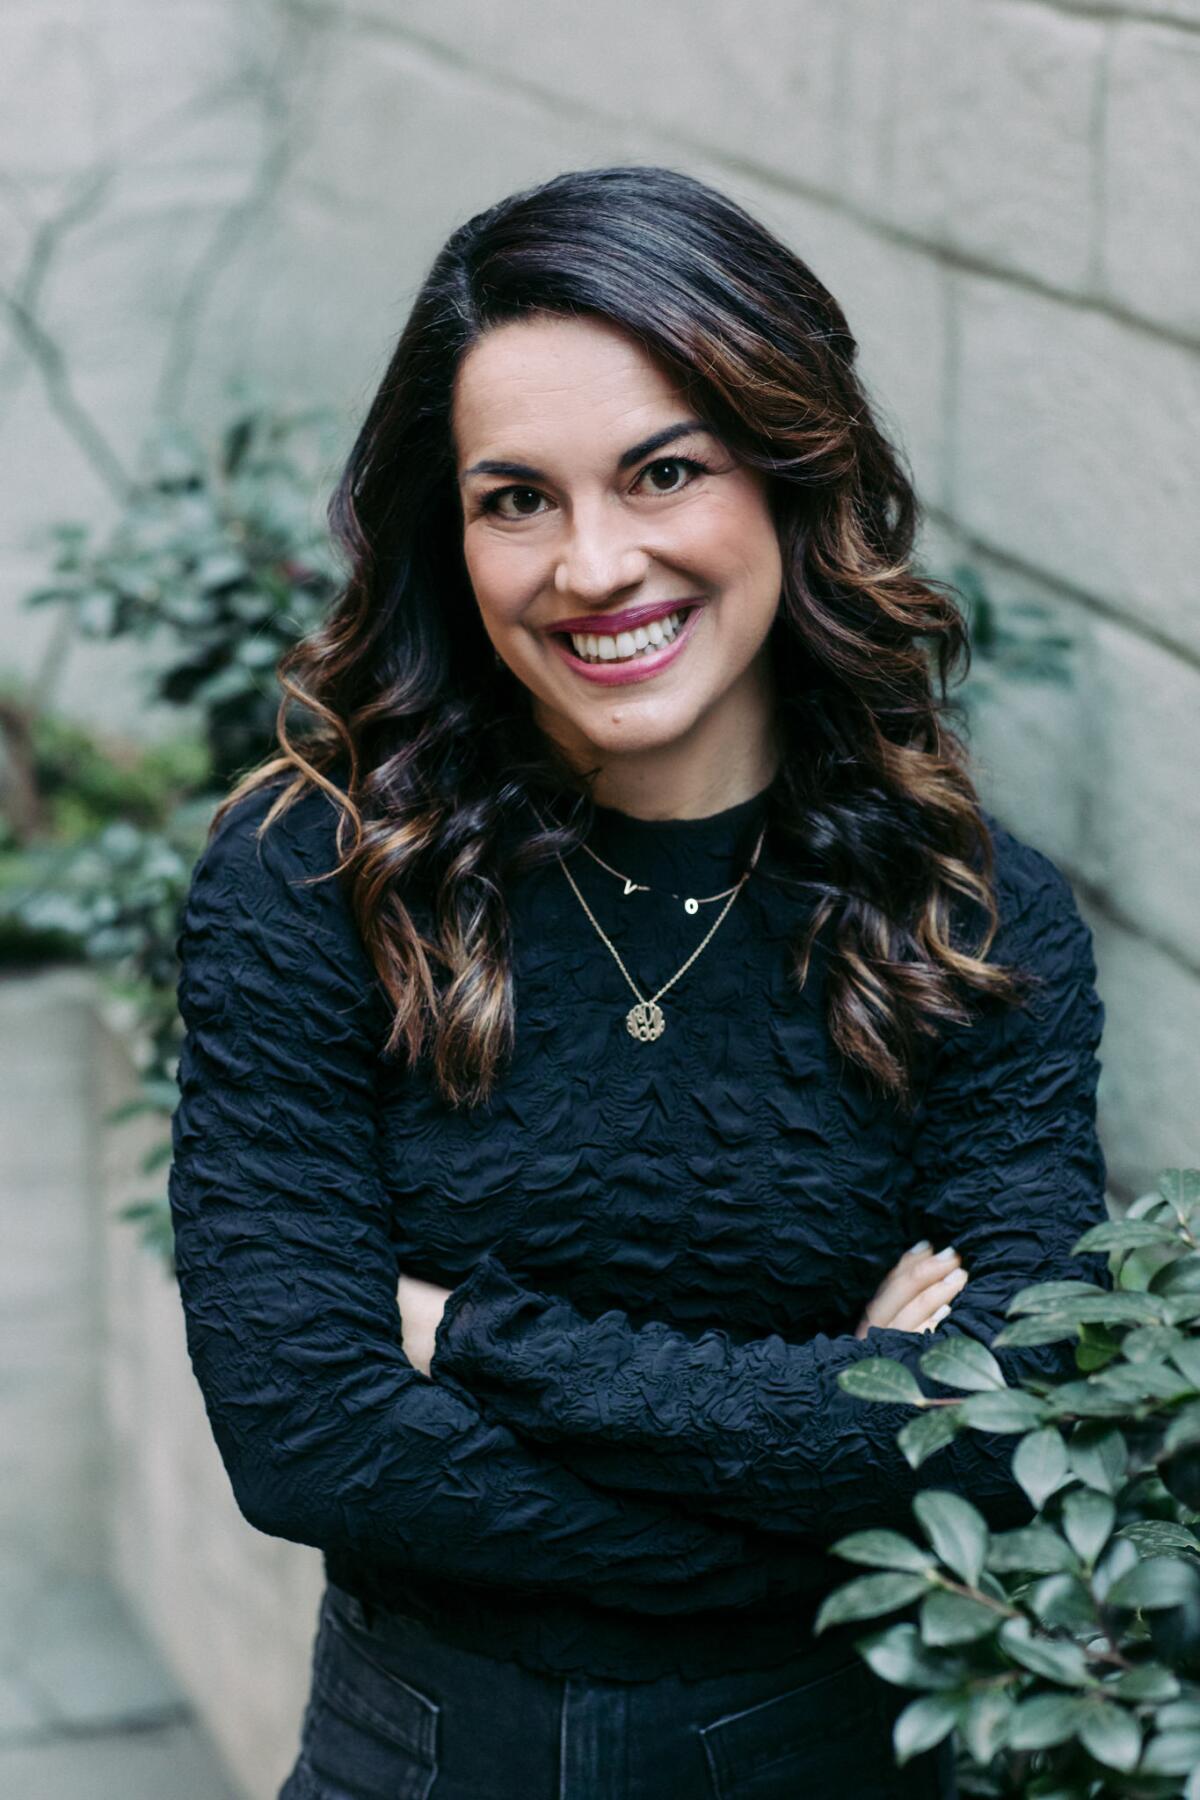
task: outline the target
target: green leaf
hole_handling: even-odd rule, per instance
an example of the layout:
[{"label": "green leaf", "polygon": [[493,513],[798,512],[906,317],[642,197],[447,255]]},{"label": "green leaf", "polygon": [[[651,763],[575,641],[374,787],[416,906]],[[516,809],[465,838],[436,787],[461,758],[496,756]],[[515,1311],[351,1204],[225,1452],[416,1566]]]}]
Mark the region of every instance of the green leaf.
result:
[{"label": "green leaf", "polygon": [[1180,1693],[1180,1683],[1175,1674],[1163,1664],[1147,1663],[1133,1669],[1123,1671],[1112,1681],[1105,1680],[1105,1691],[1131,1702],[1162,1702],[1171,1700]]},{"label": "green leaf", "polygon": [[876,1356],[862,1359],[840,1371],[837,1377],[838,1385],[845,1391],[863,1399],[885,1402],[904,1402],[923,1405],[927,1399],[911,1371],[904,1365],[890,1358]]},{"label": "green leaf", "polygon": [[919,1626],[923,1642],[932,1647],[969,1643],[997,1631],[1004,1614],[970,1597],[942,1589],[928,1593],[920,1605]]},{"label": "green leaf", "polygon": [[1062,1521],[1067,1539],[1087,1565],[1092,1565],[1111,1534],[1116,1516],[1115,1505],[1110,1497],[1085,1488],[1072,1490],[1065,1495],[1062,1502]]},{"label": "green leaf", "polygon": [[1094,1297],[1083,1296],[1062,1302],[1054,1310],[1081,1322],[1109,1324],[1158,1324],[1164,1322],[1164,1305],[1157,1297],[1146,1292],[1116,1288]]},{"label": "green leaf", "polygon": [[855,1647],[875,1674],[892,1685],[934,1691],[946,1691],[958,1687],[969,1675],[968,1665],[960,1658],[949,1653],[933,1654],[922,1643],[916,1623],[904,1621],[855,1639]]},{"label": "green leaf", "polygon": [[1000,1433],[1019,1433],[1028,1431],[1043,1423],[1049,1413],[1047,1407],[1033,1395],[1018,1389],[1007,1389],[1003,1392],[974,1393],[962,1402],[959,1409],[961,1419],[970,1427]]},{"label": "green leaf", "polygon": [[1118,1529],[1116,1537],[1129,1539],[1144,1557],[1189,1549],[1200,1552],[1200,1539],[1187,1527],[1174,1521],[1150,1519],[1132,1521]]},{"label": "green leaf", "polygon": [[1095,1421],[1085,1421],[1076,1426],[1068,1442],[1068,1455],[1071,1468],[1088,1486],[1104,1493],[1114,1494],[1123,1481],[1128,1462],[1128,1449],[1122,1434],[1113,1426]]},{"label": "green leaf", "polygon": [[1168,1353],[1178,1369],[1197,1387],[1200,1388],[1200,1340],[1181,1336]]},{"label": "green leaf", "polygon": [[1161,1732],[1147,1744],[1139,1765],[1139,1773],[1187,1776],[1200,1762],[1200,1732],[1194,1731]]},{"label": "green leaf", "polygon": [[1001,1348],[1039,1346],[1077,1337],[1080,1329],[1075,1321],[1055,1313],[1038,1313],[1005,1326],[992,1339],[993,1344]]},{"label": "green leaf", "polygon": [[1156,1188],[1161,1197],[1167,1201],[1178,1218],[1186,1218],[1200,1206],[1200,1168],[1169,1168],[1160,1171],[1156,1177]]},{"label": "green leaf", "polygon": [[1117,1580],[1107,1594],[1107,1604],[1140,1608],[1144,1610],[1162,1609],[1180,1604],[1195,1597],[1200,1586],[1200,1579],[1194,1567],[1184,1562],[1177,1556],[1162,1554],[1144,1559]]},{"label": "green leaf", "polygon": [[1069,1686],[1088,1686],[1091,1680],[1082,1648],[1076,1643],[1064,1640],[1032,1636],[1027,1619],[1007,1619],[1000,1629],[999,1640],[1007,1654],[1020,1665],[1052,1681]]},{"label": "green leaf", "polygon": [[1109,1291],[1094,1283],[1075,1279],[1032,1284],[1018,1291],[1009,1302],[1006,1309],[1007,1315],[1056,1310],[1061,1301],[1080,1295],[1093,1296],[1101,1295]]},{"label": "green leaf", "polygon": [[[1116,1358],[1122,1351],[1123,1340],[1118,1331],[1106,1325],[1083,1323],[1077,1327],[1079,1338],[1075,1353],[1076,1367],[1085,1374],[1105,1366]],[[1163,1329],[1151,1326],[1134,1329],[1152,1331]]]},{"label": "green leaf", "polygon": [[1085,1702],[1077,1695],[1055,1694],[1042,1694],[1016,1703],[1006,1729],[1006,1747],[1015,1750],[1031,1750],[1047,1748],[1066,1742],[1078,1729]]},{"label": "green leaf", "polygon": [[1078,1559],[1073,1551],[1056,1530],[1042,1522],[992,1535],[987,1566],[998,1572],[1022,1572],[1039,1573],[1074,1572],[1078,1566]]},{"label": "green leaf", "polygon": [[994,1683],[971,1693],[962,1714],[960,1729],[968,1754],[976,1764],[986,1766],[1007,1740],[1007,1734],[1015,1708],[1010,1686]]},{"label": "green leaf", "polygon": [[1059,1431],[1051,1427],[1032,1432],[1021,1440],[1014,1454],[1012,1468],[1014,1476],[1038,1511],[1047,1498],[1070,1478],[1066,1447]]},{"label": "green leaf", "polygon": [[1135,1406],[1144,1399],[1181,1400],[1194,1391],[1188,1378],[1163,1362],[1126,1364],[1101,1370],[1092,1379],[1094,1388],[1118,1397],[1128,1406]]},{"label": "green leaf", "polygon": [[[1126,1359],[1131,1362],[1161,1361],[1168,1357],[1174,1358],[1176,1350],[1188,1346],[1189,1340],[1172,1325],[1146,1325],[1137,1327],[1125,1334],[1121,1348]],[[1200,1361],[1197,1366],[1200,1374]]]},{"label": "green leaf", "polygon": [[1166,1430],[1161,1448],[1164,1456],[1169,1456],[1200,1442],[1200,1401],[1183,1405],[1174,1413]]},{"label": "green leaf", "polygon": [[931,1545],[941,1561],[969,1585],[975,1585],[986,1561],[989,1539],[989,1532],[984,1518],[969,1501],[949,1490],[927,1489],[918,1493],[913,1500],[913,1509]]},{"label": "green leaf", "polygon": [[902,1573],[881,1573],[852,1580],[828,1595],[822,1603],[814,1624],[814,1635],[830,1625],[878,1616],[904,1606],[928,1590],[928,1579],[922,1575]]},{"label": "green leaf", "polygon": [[1023,1596],[1024,1603],[1044,1628],[1065,1630],[1073,1635],[1094,1634],[1099,1628],[1096,1606],[1087,1585],[1076,1574],[1059,1573],[1046,1576],[1032,1585]]},{"label": "green leaf", "polygon": [[1160,1707],[1157,1718],[1158,1728],[1162,1730],[1200,1730],[1200,1701],[1186,1699]]},{"label": "green leaf", "polygon": [[1113,1585],[1138,1564],[1139,1554],[1133,1542],[1117,1532],[1098,1562],[1092,1576],[1092,1589],[1099,1603],[1104,1603]]},{"label": "green leaf", "polygon": [[943,1740],[957,1724],[960,1712],[960,1703],[950,1695],[932,1694],[918,1697],[901,1711],[894,1723],[892,1738],[896,1764],[902,1767],[911,1757],[931,1748]]},{"label": "green leaf", "polygon": [[151,1173],[169,1163],[173,1156],[173,1144],[169,1139],[150,1148],[142,1157],[139,1166],[142,1173]]},{"label": "green leaf", "polygon": [[897,1435],[896,1441],[910,1466],[915,1469],[937,1450],[951,1441],[961,1428],[958,1416],[958,1405],[947,1405],[929,1408],[908,1421]]},{"label": "green leaf", "polygon": [[1166,1263],[1155,1271],[1151,1279],[1153,1293],[1158,1296],[1173,1296],[1197,1293],[1200,1289],[1200,1258],[1193,1253],[1186,1253]]},{"label": "green leaf", "polygon": [[1122,1218],[1097,1225],[1084,1233],[1074,1246],[1072,1256],[1084,1251],[1121,1250],[1158,1243],[1172,1244],[1178,1242],[1178,1232],[1171,1228],[1148,1220]]},{"label": "green leaf", "polygon": [[1087,1380],[1062,1382],[1046,1396],[1046,1403],[1058,1417],[1127,1418],[1130,1409],[1129,1402],[1121,1395],[1105,1390],[1097,1385],[1098,1377],[1094,1376]]},{"label": "green leaf", "polygon": [[1108,1699],[1093,1695],[1084,1703],[1082,1716],[1078,1729],[1079,1738],[1091,1755],[1105,1766],[1127,1772],[1137,1765],[1142,1745],[1141,1731],[1133,1715]]},{"label": "green leaf", "polygon": [[1007,1387],[1000,1364],[985,1345],[972,1337],[958,1336],[934,1345],[919,1358],[922,1373],[947,1386],[969,1391],[988,1391]]},{"label": "green leaf", "polygon": [[830,1545],[831,1552],[854,1562],[887,1569],[919,1572],[931,1569],[935,1566],[930,1552],[890,1529],[876,1528],[851,1533]]},{"label": "green leaf", "polygon": [[1163,1307],[1156,1297],[1144,1292],[1119,1289],[1102,1289],[1091,1284],[1048,1283],[1021,1290],[1009,1303],[1006,1310],[1007,1315],[1049,1313],[1076,1321],[1141,1324],[1163,1322]]}]

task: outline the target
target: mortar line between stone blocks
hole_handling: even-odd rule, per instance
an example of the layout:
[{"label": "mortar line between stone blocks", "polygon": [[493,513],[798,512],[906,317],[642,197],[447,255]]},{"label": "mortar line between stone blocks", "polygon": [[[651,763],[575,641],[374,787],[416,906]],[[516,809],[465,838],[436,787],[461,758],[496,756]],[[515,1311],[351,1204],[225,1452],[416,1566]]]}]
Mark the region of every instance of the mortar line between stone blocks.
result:
[{"label": "mortar line between stone blocks", "polygon": [[929,520],[953,536],[966,552],[981,555],[1011,573],[1028,578],[1059,598],[1081,607],[1117,625],[1195,671],[1200,673],[1200,648],[1174,637],[1118,604],[1090,590],[1078,587],[1060,575],[1028,560],[969,529],[945,509],[932,502],[926,502],[921,509]]}]

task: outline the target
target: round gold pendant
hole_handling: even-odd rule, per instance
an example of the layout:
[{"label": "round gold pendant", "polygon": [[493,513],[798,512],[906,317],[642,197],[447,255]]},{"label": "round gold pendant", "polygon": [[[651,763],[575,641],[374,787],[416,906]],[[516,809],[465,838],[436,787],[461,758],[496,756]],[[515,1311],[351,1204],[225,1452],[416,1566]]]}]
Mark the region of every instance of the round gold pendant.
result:
[{"label": "round gold pendant", "polygon": [[665,1019],[662,1011],[655,1001],[637,1002],[626,1015],[627,1027],[631,1035],[640,1041],[651,1041],[660,1037],[665,1029]]}]

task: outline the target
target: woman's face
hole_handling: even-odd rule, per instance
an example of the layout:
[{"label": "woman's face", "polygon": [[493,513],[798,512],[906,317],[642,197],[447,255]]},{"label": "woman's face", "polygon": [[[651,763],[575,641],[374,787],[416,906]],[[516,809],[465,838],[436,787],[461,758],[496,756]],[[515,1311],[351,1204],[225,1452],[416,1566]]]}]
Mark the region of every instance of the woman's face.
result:
[{"label": "woman's face", "polygon": [[765,643],[781,597],[782,564],[763,476],[736,461],[695,415],[667,374],[627,334],[603,321],[542,316],[491,328],[466,354],[455,383],[452,424],[462,505],[465,561],[484,626],[497,653],[532,694],[535,719],[580,768],[650,757],[658,768],[695,755],[718,770],[723,759],[762,755],[772,699]]}]

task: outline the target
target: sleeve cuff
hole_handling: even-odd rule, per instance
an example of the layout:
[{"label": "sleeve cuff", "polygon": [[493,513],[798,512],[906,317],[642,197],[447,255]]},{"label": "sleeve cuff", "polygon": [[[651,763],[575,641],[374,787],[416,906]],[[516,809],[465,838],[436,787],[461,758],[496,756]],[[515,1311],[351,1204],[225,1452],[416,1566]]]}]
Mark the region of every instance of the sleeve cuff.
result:
[{"label": "sleeve cuff", "polygon": [[451,1290],[435,1333],[434,1346],[430,1361],[430,1375],[452,1374],[461,1379],[486,1358],[496,1333],[523,1303],[532,1304],[531,1297],[510,1277],[500,1262],[490,1251],[483,1254],[462,1282]]}]

